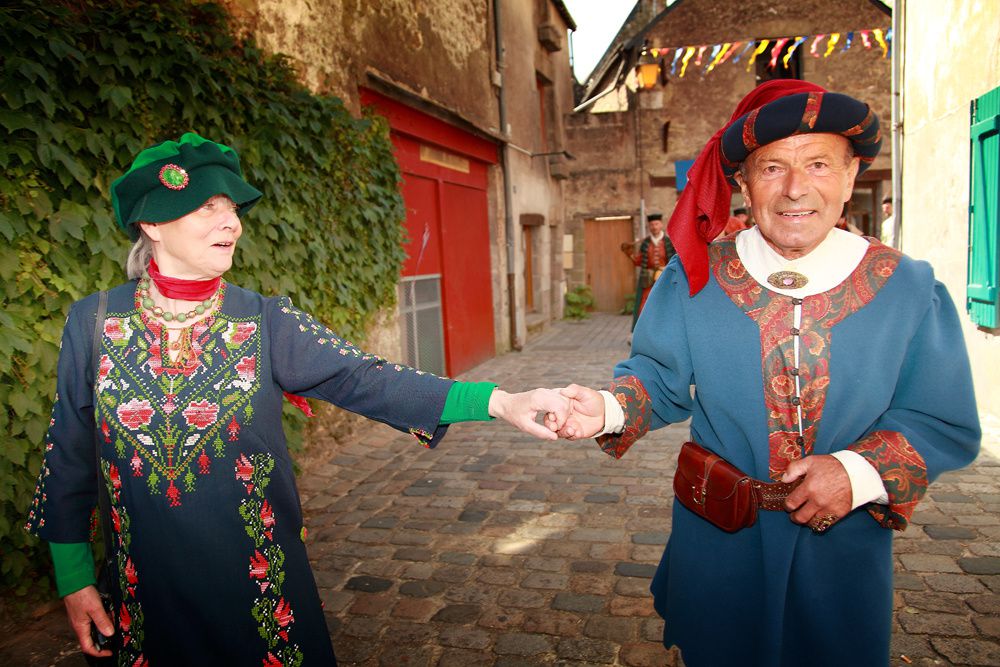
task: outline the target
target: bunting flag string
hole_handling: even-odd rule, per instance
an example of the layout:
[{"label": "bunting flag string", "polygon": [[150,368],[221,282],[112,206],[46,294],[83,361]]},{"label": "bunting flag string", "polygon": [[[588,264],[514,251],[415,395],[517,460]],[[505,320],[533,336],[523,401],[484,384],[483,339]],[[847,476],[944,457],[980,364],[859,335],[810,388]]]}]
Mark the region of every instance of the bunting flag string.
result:
[{"label": "bunting flag string", "polygon": [[782,37],[757,40],[728,42],[717,44],[705,44],[649,48],[654,58],[662,58],[661,65],[666,69],[669,60],[669,75],[683,78],[687,73],[690,65],[698,68],[703,76],[711,73],[727,62],[738,63],[749,53],[744,69],[749,72],[761,56],[767,58],[766,66],[770,71],[778,67],[779,61],[787,69],[795,52],[807,42],[809,55],[816,58],[825,58],[850,50],[855,42],[855,36],[859,34],[861,45],[867,50],[881,51],[881,58],[888,58],[891,54],[893,37],[892,29],[873,28],[862,30]]},{"label": "bunting flag string", "polygon": [[777,61],[781,53],[785,46],[791,38],[780,38],[771,51],[771,58],[769,62],[769,68],[774,69],[777,65]]}]

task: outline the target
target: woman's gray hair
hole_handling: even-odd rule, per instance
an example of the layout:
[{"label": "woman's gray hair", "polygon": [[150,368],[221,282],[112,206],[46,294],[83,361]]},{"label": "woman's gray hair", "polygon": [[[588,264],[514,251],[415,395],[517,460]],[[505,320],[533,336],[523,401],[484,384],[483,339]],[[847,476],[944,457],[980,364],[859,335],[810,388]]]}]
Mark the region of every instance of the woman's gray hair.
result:
[{"label": "woman's gray hair", "polygon": [[134,244],[129,252],[126,262],[126,273],[129,280],[140,279],[146,270],[150,260],[153,256],[153,249],[152,242],[143,230],[140,229],[139,238]]}]

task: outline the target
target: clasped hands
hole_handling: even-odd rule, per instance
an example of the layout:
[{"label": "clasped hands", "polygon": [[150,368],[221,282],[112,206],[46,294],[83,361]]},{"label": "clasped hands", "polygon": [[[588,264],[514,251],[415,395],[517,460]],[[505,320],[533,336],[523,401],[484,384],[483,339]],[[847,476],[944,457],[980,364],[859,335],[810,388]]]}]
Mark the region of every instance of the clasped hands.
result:
[{"label": "clasped hands", "polygon": [[[561,437],[571,440],[589,438],[604,430],[604,400],[599,392],[579,385],[572,384],[566,387],[555,389],[542,388],[513,394],[497,389],[492,393],[489,404],[489,415],[503,419],[520,430],[545,440],[555,440]],[[545,413],[542,424],[536,421],[539,412]]]},{"label": "clasped hands", "polygon": [[[605,402],[600,393],[592,389],[574,384],[559,389],[537,389],[517,394],[495,391],[490,401],[490,415],[504,419],[521,430],[546,440],[566,439],[575,440],[591,438],[605,430]],[[823,532],[852,510],[852,485],[846,470],[839,460],[830,455],[810,455],[790,463],[781,481],[792,482],[802,478],[801,484],[787,497],[785,508],[793,522],[808,526],[817,532]],[[539,412],[544,412],[543,425],[535,421]]]}]

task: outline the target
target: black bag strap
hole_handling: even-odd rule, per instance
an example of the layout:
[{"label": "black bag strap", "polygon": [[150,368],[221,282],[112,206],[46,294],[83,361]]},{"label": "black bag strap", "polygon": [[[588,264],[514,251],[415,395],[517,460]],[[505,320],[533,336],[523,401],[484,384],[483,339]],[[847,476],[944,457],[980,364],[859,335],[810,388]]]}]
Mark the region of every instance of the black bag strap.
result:
[{"label": "black bag strap", "polygon": [[[98,491],[98,503],[104,543],[104,567],[109,569],[109,574],[114,571],[113,552],[113,544],[111,530],[111,521],[110,500],[103,478],[103,471],[101,465],[101,430],[97,423],[98,409],[95,399],[94,413],[95,423],[94,434]],[[95,398],[97,379],[99,372],[99,355],[107,310],[108,292],[102,290],[99,294],[99,298],[92,344],[92,370],[94,374],[95,390]]]}]

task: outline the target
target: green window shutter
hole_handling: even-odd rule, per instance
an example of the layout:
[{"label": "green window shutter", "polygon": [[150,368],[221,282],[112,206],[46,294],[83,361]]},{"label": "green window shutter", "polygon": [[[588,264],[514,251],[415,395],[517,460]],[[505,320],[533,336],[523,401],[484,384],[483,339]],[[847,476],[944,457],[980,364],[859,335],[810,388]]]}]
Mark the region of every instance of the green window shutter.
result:
[{"label": "green window shutter", "polygon": [[998,204],[1000,200],[1000,88],[996,88],[973,102],[971,117],[970,204],[967,309],[973,322],[982,327],[997,328],[1000,303],[998,291],[998,242],[1000,238],[998,234]]}]

